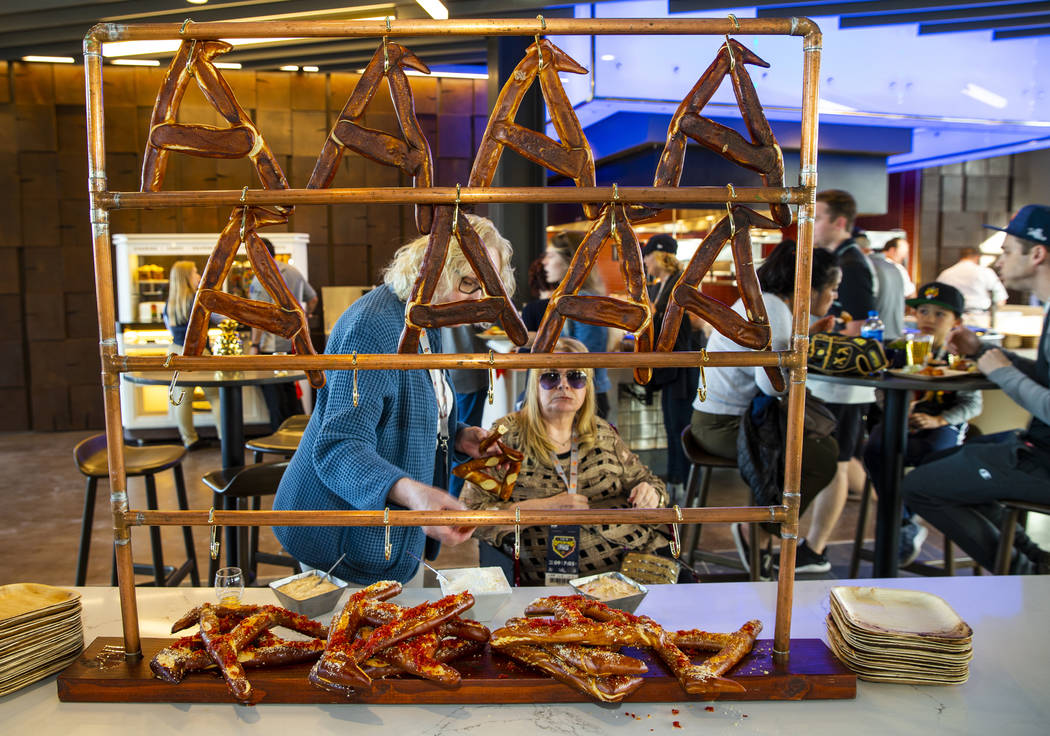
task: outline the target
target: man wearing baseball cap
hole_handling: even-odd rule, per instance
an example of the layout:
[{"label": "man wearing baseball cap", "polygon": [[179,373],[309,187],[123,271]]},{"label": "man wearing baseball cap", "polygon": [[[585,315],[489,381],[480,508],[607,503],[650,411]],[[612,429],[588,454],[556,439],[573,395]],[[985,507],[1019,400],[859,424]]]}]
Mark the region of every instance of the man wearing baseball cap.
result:
[{"label": "man wearing baseball cap", "polygon": [[[906,477],[903,486],[904,502],[958,545],[983,567],[993,569],[1000,536],[999,527],[1005,510],[997,501],[1005,499],[1050,504],[1050,321],[1045,319],[1035,361],[981,343],[973,332],[965,328],[954,329],[947,342],[949,350],[957,354],[977,357],[978,368],[1033,417],[1027,429],[983,437],[916,469]],[[1002,254],[995,264],[1006,286],[1034,292],[1044,303],[1050,301],[1050,207],[1030,204],[1018,211],[1006,228],[990,227],[1007,233]],[[1010,569],[1014,573],[1050,573],[1050,552],[1041,549],[1019,528],[1015,540]]]}]

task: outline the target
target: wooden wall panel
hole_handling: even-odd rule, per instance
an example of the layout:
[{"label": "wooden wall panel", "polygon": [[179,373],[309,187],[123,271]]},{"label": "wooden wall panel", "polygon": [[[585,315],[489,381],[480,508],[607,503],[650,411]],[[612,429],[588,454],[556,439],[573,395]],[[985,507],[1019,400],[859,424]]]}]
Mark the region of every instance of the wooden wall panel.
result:
[{"label": "wooden wall panel", "polygon": [[[308,157],[315,161],[329,132],[325,113],[320,111],[293,110],[292,115],[292,155],[296,157]],[[307,181],[295,180],[291,186],[300,188],[306,186]]]},{"label": "wooden wall panel", "polygon": [[[16,295],[21,293],[21,267],[19,261],[20,252],[17,248],[0,247],[0,295]],[[3,324],[10,326],[12,322],[5,320]]]},{"label": "wooden wall panel", "polygon": [[133,101],[136,106],[145,107],[152,110],[167,71],[166,67],[134,67],[134,97]]},{"label": "wooden wall panel", "polygon": [[66,292],[65,297],[65,314],[66,336],[70,338],[98,338],[99,333],[96,300],[94,290],[89,292]]},{"label": "wooden wall panel", "polygon": [[[0,361],[0,387],[24,387],[26,383],[23,343],[21,339],[5,339],[0,342],[0,354],[4,355],[4,360]],[[5,406],[2,414],[9,408]]]},{"label": "wooden wall panel", "polygon": [[15,110],[18,147],[20,151],[55,151],[57,144],[56,114],[54,104],[15,104]]},{"label": "wooden wall panel", "polygon": [[283,72],[256,72],[256,107],[260,110],[291,110],[291,76]]},{"label": "wooden wall panel", "polygon": [[53,105],[55,101],[54,87],[53,64],[12,62],[11,69],[13,100],[22,104],[32,104]]},{"label": "wooden wall panel", "polygon": [[0,402],[4,407],[4,411],[0,413],[0,431],[8,432],[13,431],[24,431],[29,428],[28,398],[25,386],[15,388],[0,388]]},{"label": "wooden wall panel", "polygon": [[296,73],[290,87],[291,110],[322,111],[326,110],[326,84],[325,75],[317,73]]},{"label": "wooden wall panel", "polygon": [[30,292],[25,295],[25,320],[26,328],[31,340],[63,340],[66,336],[65,312],[64,301],[61,294]]},{"label": "wooden wall panel", "polygon": [[67,431],[75,428],[72,424],[69,408],[69,389],[67,385],[52,385],[46,386],[35,383],[30,390],[29,397],[33,420],[33,429],[47,431]]},{"label": "wooden wall panel", "polygon": [[469,165],[473,155],[472,128],[472,122],[471,117],[467,115],[448,114],[439,116],[438,121],[440,149],[431,153],[442,158],[459,158]]},{"label": "wooden wall panel", "polygon": [[0,104],[0,154],[7,153],[13,153],[18,151],[18,140],[16,112],[14,106],[9,104]]},{"label": "wooden wall panel", "polygon": [[[62,247],[78,247],[90,252],[92,245],[91,231],[89,218],[90,214],[89,199],[80,199],[65,198],[60,201],[58,217],[59,223],[59,242]],[[92,273],[81,273],[81,277],[89,282],[92,278]]]},{"label": "wooden wall panel", "polygon": [[91,384],[74,385],[69,388],[69,407],[70,423],[75,427],[91,427],[104,426],[105,417],[102,391],[100,385],[96,382]]},{"label": "wooden wall panel", "polygon": [[287,109],[280,110],[260,108],[256,115],[256,123],[264,139],[276,155],[290,155],[292,151],[292,138],[291,111]]},{"label": "wooden wall panel", "polygon": [[21,210],[21,192],[17,153],[8,153],[0,151],[0,191],[4,192],[6,208],[4,215],[0,219],[0,247],[13,246],[18,246],[22,245]]},{"label": "wooden wall panel", "polygon": [[5,60],[0,61],[0,103],[7,103],[11,101],[12,97],[11,87],[9,73],[9,63]]}]

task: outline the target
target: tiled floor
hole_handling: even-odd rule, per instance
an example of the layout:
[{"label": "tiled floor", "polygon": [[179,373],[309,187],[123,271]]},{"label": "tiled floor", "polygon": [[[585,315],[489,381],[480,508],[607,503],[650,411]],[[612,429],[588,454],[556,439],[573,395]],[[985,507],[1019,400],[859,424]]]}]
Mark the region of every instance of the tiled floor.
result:
[{"label": "tiled floor", "polygon": [[[73,584],[85,484],[72,458],[72,447],[91,432],[61,433],[13,433],[0,435],[0,477],[6,478],[5,521],[0,529],[0,584],[27,581],[61,585]],[[97,500],[87,584],[108,584],[110,574],[111,524],[108,483],[102,482]],[[204,473],[220,466],[219,448],[211,447],[190,453],[183,462],[191,508],[204,509],[211,507],[211,492],[199,480]],[[827,550],[833,565],[829,578],[846,578],[859,503],[850,501]],[[711,487],[711,505],[742,505],[747,498],[746,489],[735,470],[716,470]],[[437,562],[438,567],[456,567],[477,564],[476,544],[467,543],[455,548],[445,548]],[[727,525],[708,525],[703,528],[703,548],[735,554]],[[163,528],[165,561],[178,562],[182,553],[182,537],[178,528]],[[158,475],[158,492],[161,507],[176,507],[171,472]],[[149,562],[148,535],[140,529],[132,535],[136,561]],[[197,554],[203,568],[207,568],[207,530],[202,527],[194,530]],[[133,508],[145,507],[142,479],[129,480],[130,503]],[[925,560],[940,557],[941,536],[932,531],[923,551]],[[268,527],[261,532],[261,549],[279,553],[279,546]],[[263,581],[289,574],[286,568],[263,565],[259,574]],[[870,563],[862,563],[860,576],[870,575]],[[697,568],[704,573],[720,571],[703,564]],[[1037,533],[1045,543],[1049,534],[1044,526]],[[870,544],[873,521],[866,534]]]}]

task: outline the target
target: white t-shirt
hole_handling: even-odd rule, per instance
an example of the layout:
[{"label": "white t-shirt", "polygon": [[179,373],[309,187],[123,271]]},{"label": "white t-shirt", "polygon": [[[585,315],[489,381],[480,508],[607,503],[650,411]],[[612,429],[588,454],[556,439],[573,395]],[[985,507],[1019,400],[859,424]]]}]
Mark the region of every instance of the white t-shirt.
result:
[{"label": "white t-shirt", "polygon": [[936,280],[950,285],[959,290],[964,298],[966,311],[989,311],[993,298],[996,304],[1007,299],[1007,293],[999,278],[992,269],[969,260],[965,259],[941,272]]}]

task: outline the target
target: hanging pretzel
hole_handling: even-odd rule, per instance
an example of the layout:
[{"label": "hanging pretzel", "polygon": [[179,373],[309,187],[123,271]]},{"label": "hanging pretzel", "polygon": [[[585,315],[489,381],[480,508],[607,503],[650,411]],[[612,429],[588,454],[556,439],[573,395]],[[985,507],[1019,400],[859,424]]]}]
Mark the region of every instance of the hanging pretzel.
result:
[{"label": "hanging pretzel", "polygon": [[[394,166],[414,178],[414,186],[431,187],[433,179],[433,164],[430,148],[416,117],[412,92],[403,66],[428,74],[430,69],[404,46],[383,39],[355,87],[325,142],[306,188],[327,188],[333,180],[344,151],[349,149],[383,165]],[[362,119],[384,76],[387,80],[400,128],[401,138],[363,126]],[[420,234],[430,233],[433,214],[433,205],[416,205],[416,222]]]},{"label": "hanging pretzel", "polygon": [[[311,341],[305,313],[288,289],[273,258],[256,232],[256,228],[285,222],[286,216],[261,207],[244,206],[234,209],[204,269],[187,326],[183,355],[202,355],[208,344],[207,333],[212,312],[223,314],[243,324],[258,328],[291,340],[298,355],[316,354]],[[221,287],[229,272],[241,242],[244,242],[254,273],[275,302],[271,303],[238,297],[222,291]],[[308,371],[310,384],[318,388],[325,384],[323,371]]]},{"label": "hanging pretzel", "polygon": [[[504,502],[510,499],[524,459],[524,453],[508,446],[500,440],[495,441],[500,450],[499,454],[469,460],[453,468],[452,473],[457,476],[498,497]],[[502,480],[483,471],[504,464],[506,468]]]},{"label": "hanging pretzel", "polygon": [[[558,72],[586,74],[587,70],[548,40],[537,38],[536,42],[528,47],[525,57],[519,62],[498,96],[474,161],[468,186],[485,187],[491,184],[504,147],[508,146],[526,159],[574,180],[577,186],[592,187],[596,184],[593,154],[559,77]],[[556,141],[542,133],[524,127],[513,122],[523,98],[538,75],[541,93],[561,142]],[[593,221],[598,215],[598,204],[584,204],[584,215]]]},{"label": "hanging pretzel", "polygon": [[[681,178],[688,138],[733,161],[760,174],[765,185],[782,187],[784,183],[784,167],[782,151],[773,134],[745,65],[750,64],[769,68],[768,64],[734,39],[727,39],[714,60],[676,110],[668,129],[667,138],[654,179],[654,187],[678,186]],[[733,129],[701,116],[700,112],[718,89],[727,74],[731,77],[737,102],[752,141],[747,140]],[[793,219],[789,207],[779,203],[770,205],[772,217],[781,226],[788,226]],[[653,213],[653,208],[632,208],[632,217],[636,219]]]},{"label": "hanging pretzel", "polygon": [[[289,184],[273,153],[248,115],[238,103],[231,89],[212,62],[213,57],[226,53],[233,48],[231,44],[221,41],[195,41],[183,41],[169,66],[154,106],[143,162],[141,181],[141,191],[158,191],[163,183],[169,151],[177,151],[201,157],[232,159],[246,157],[251,159],[265,189],[288,189]],[[194,78],[207,99],[230,125],[226,128],[200,124],[185,124],[174,121],[190,78]],[[277,211],[287,214],[292,208],[279,206]]]},{"label": "hanging pretzel", "polygon": [[[414,354],[419,350],[419,333],[424,328],[499,321],[507,335],[516,345],[523,345],[527,339],[527,332],[521,318],[509,298],[498,271],[493,265],[479,236],[459,207],[443,205],[434,207],[434,216],[428,244],[417,280],[413,288],[413,295],[406,305],[405,327],[400,337],[398,352]],[[439,304],[431,303],[443,270],[450,239],[454,234],[481,285],[485,296],[480,299]]]},{"label": "hanging pretzel", "polygon": [[[747,207],[737,206],[716,224],[704,239],[671,291],[656,347],[657,351],[672,352],[686,310],[709,322],[714,328],[737,344],[756,350],[768,349],[771,338],[770,327],[753,261],[750,226],[777,228],[776,224]],[[699,285],[727,241],[731,242],[737,281],[747,317],[742,317],[725,304],[701,292]],[[766,367],[766,372],[773,386],[781,391],[785,388],[783,375],[777,367]]]},{"label": "hanging pretzel", "polygon": [[[640,245],[621,204],[611,203],[603,208],[600,216],[592,225],[575,253],[564,278],[552,294],[532,348],[533,352],[552,352],[567,317],[590,324],[616,327],[635,334],[635,352],[648,352],[653,348],[653,311],[645,286],[645,279]],[[579,291],[595,263],[599,252],[605,243],[611,239],[618,243],[622,254],[620,265],[628,293],[627,300],[604,296],[578,295]],[[647,383],[651,375],[651,367],[639,367],[633,372],[638,383]]]}]

